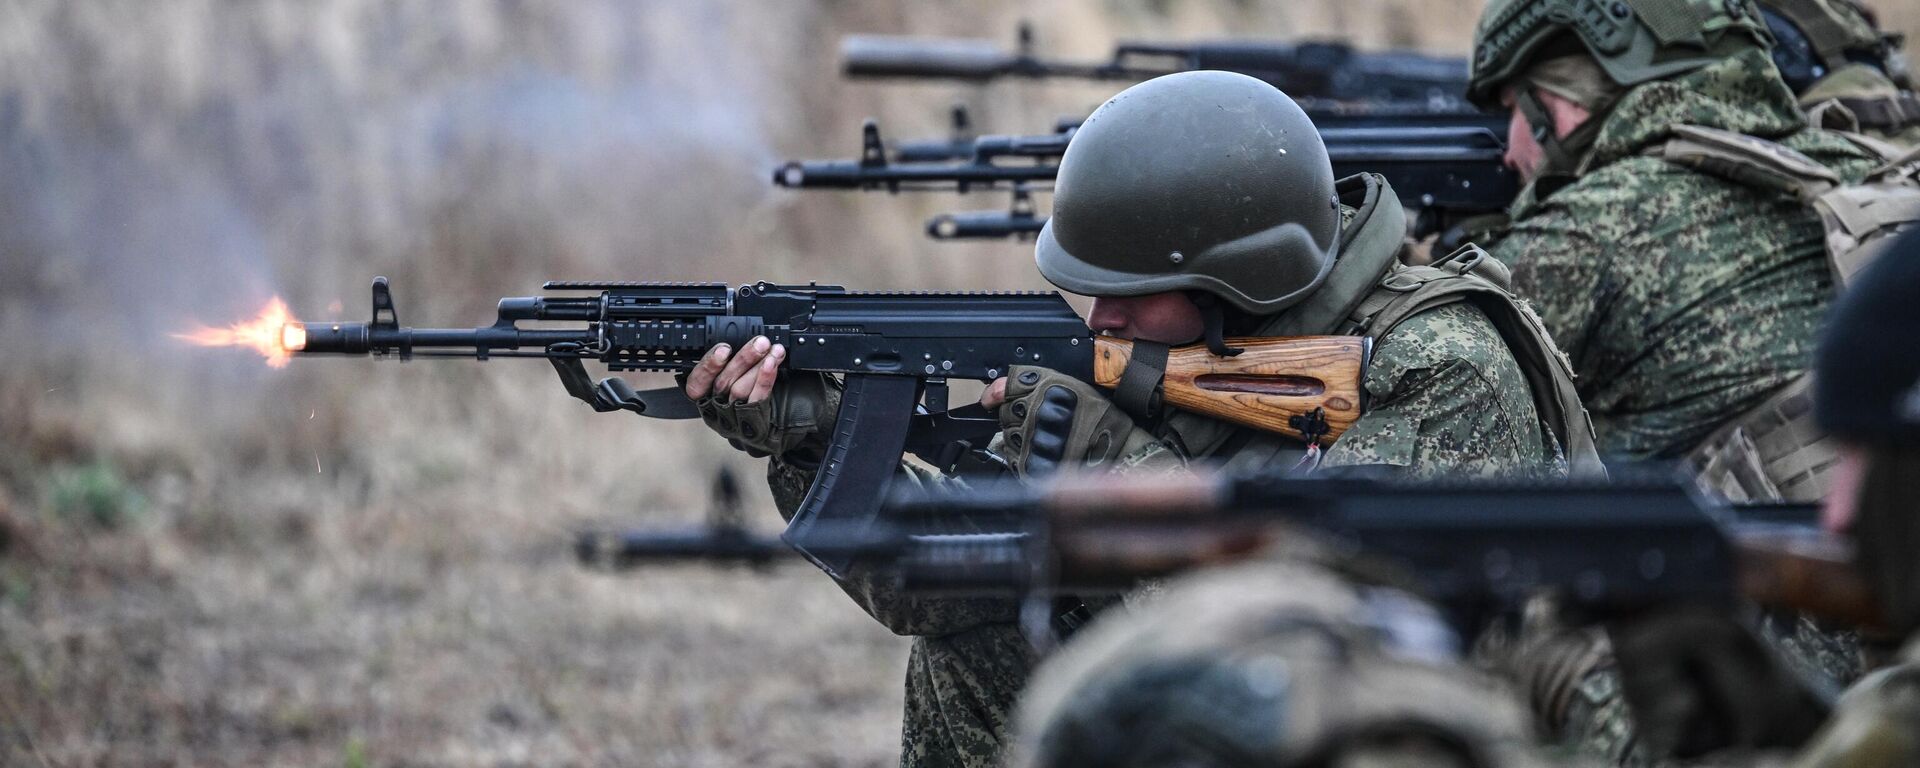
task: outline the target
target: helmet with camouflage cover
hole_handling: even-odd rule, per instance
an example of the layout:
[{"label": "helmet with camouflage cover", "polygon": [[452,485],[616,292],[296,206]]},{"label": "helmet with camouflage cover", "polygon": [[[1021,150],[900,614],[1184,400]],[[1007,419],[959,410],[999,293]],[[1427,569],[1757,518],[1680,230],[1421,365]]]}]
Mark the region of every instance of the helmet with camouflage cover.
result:
[{"label": "helmet with camouflage cover", "polygon": [[1630,86],[1685,74],[1749,48],[1764,48],[1771,43],[1759,14],[1749,0],[1490,0],[1476,30],[1467,97],[1488,110],[1500,107],[1501,87],[1523,75],[1542,55],[1556,52],[1557,43],[1572,38],[1599,63],[1608,77],[1621,86]]},{"label": "helmet with camouflage cover", "polygon": [[1904,62],[1898,54],[1899,36],[1881,32],[1870,12],[1854,0],[1760,0],[1760,9],[1767,25],[1776,42],[1772,50],[1773,59],[1790,87],[1798,94],[1825,76],[1851,64],[1865,64],[1879,70],[1897,83],[1904,84],[1907,77]]},{"label": "helmet with camouflage cover", "polygon": [[1039,669],[1022,702],[1012,764],[1035,768],[1189,765],[1208,766],[1398,765],[1500,767],[1542,765],[1530,748],[1529,719],[1517,697],[1456,659],[1457,638],[1426,605],[1397,590],[1359,586],[1320,567],[1293,560],[1224,568],[1177,582],[1142,609],[1103,616]]},{"label": "helmet with camouflage cover", "polygon": [[1213,296],[1250,315],[1273,314],[1305,298],[1325,279],[1334,260],[1341,224],[1330,159],[1314,125],[1293,100],[1266,82],[1237,73],[1196,71],[1167,75],[1129,87],[1096,110],[1077,130],[1059,166],[1050,218],[1037,239],[1036,261],[1043,276],[1066,291],[1092,296],[1134,296],[1173,291],[1194,291]]}]

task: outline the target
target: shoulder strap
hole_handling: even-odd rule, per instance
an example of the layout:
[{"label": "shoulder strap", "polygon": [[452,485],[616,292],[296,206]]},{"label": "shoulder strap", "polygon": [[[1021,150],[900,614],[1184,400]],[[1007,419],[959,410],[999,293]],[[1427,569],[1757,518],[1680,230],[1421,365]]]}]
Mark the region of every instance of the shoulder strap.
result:
[{"label": "shoulder strap", "polygon": [[1570,362],[1552,341],[1539,317],[1511,293],[1508,269],[1477,246],[1468,245],[1426,266],[1399,266],[1389,271],[1377,290],[1363,301],[1352,320],[1358,332],[1380,337],[1414,314],[1456,302],[1469,300],[1489,318],[1513,354],[1529,384],[1539,417],[1550,429],[1567,458],[1570,474],[1576,477],[1605,477],[1605,470],[1598,454],[1593,428],[1579,397]]},{"label": "shoulder strap", "polygon": [[1731,131],[1688,125],[1675,125],[1669,141],[1650,149],[1648,153],[1679,165],[1690,167],[1743,185],[1775,191],[1809,201],[1845,183],[1837,174],[1803,154],[1778,143]]},{"label": "shoulder strap", "polygon": [[1826,233],[1827,253],[1836,285],[1842,285],[1889,246],[1892,234],[1920,220],[1920,148],[1906,149],[1873,137],[1845,131],[1833,131],[1883,163],[1857,184],[1847,184],[1837,174],[1795,150],[1767,140],[1725,130],[1679,124],[1667,142],[1649,152],[1660,158],[1738,183],[1787,194],[1806,202],[1819,213]]}]

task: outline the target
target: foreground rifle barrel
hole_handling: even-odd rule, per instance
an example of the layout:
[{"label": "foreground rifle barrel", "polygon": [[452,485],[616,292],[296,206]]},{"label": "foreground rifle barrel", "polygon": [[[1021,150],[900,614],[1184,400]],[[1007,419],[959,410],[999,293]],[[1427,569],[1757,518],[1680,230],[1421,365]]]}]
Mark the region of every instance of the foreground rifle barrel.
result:
[{"label": "foreground rifle barrel", "polygon": [[[1081,594],[1125,589],[1145,579],[1246,559],[1297,540],[1333,552],[1363,553],[1399,568],[1409,582],[1460,616],[1483,616],[1490,610],[1514,607],[1543,589],[1558,592],[1572,605],[1600,611],[1628,611],[1668,602],[1727,603],[1738,598],[1865,626],[1878,626],[1879,610],[1863,579],[1852,569],[1846,544],[1812,530],[1813,506],[1746,508],[1706,504],[1677,482],[1627,480],[1613,483],[1517,484],[1422,484],[1221,473],[1182,478],[1068,478],[1041,485],[978,482],[965,489],[902,489],[891,497],[882,517],[894,527],[883,534],[850,535],[839,541],[876,572],[895,572],[908,590],[956,594],[1020,594],[1039,589]],[[1783,514],[1801,521],[1796,526],[1779,523]]]}]

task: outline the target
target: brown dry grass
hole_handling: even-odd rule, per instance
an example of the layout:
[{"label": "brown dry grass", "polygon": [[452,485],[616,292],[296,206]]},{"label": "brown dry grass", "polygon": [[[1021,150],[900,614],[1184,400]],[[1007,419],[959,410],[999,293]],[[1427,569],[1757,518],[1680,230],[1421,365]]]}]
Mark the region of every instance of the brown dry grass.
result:
[{"label": "brown dry grass", "polygon": [[[304,315],[361,315],[369,275],[392,275],[407,322],[476,323],[499,295],[528,292],[545,278],[830,280],[863,287],[1037,287],[1019,245],[936,246],[919,238],[917,222],[937,210],[998,205],[994,198],[792,196],[768,189],[763,176],[776,158],[850,153],[861,117],[881,114],[894,135],[935,134],[950,99],[970,101],[984,127],[1027,131],[1098,102],[1104,86],[1006,85],[977,89],[842,84],[833,75],[834,40],[850,31],[1007,36],[1018,16],[1034,18],[1051,50],[1090,57],[1115,37],[1342,35],[1363,43],[1463,48],[1478,0],[1249,2],[1068,1],[898,5],[882,2],[506,2],[11,0],[0,4],[0,568],[0,763],[32,765],[482,764],[877,765],[893,761],[905,643],[876,627],[815,572],[795,566],[760,575],[694,566],[614,577],[576,569],[563,549],[570,530],[593,523],[678,523],[696,518],[711,466],[753,467],[691,425],[595,415],[565,397],[539,364],[309,363],[274,372],[239,353],[183,349],[164,335],[193,321],[244,316],[278,291]],[[1900,25],[1920,26],[1912,7],[1889,10]]]}]

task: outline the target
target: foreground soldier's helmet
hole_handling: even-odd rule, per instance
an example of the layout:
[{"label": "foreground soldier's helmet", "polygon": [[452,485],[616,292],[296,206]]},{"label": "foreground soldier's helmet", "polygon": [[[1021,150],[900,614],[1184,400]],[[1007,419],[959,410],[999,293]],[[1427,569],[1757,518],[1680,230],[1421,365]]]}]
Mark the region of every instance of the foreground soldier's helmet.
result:
[{"label": "foreground soldier's helmet", "polygon": [[1491,0],[1476,30],[1467,97],[1484,108],[1498,109],[1501,87],[1527,71],[1543,53],[1560,52],[1551,48],[1563,39],[1577,40],[1615,83],[1626,86],[1678,76],[1751,48],[1765,48],[1769,43],[1762,18],[1749,0]]},{"label": "foreground soldier's helmet", "polygon": [[1920,228],[1901,234],[1878,259],[1849,281],[1849,287],[1833,308],[1815,360],[1815,412],[1821,426],[1835,436],[1856,445],[1920,447],[1920,344],[1913,342],[1914,329],[1920,325]]},{"label": "foreground soldier's helmet", "polygon": [[1149,766],[1207,766],[1214,768],[1371,765],[1506,768],[1542,765],[1530,748],[1529,719],[1519,699],[1456,658],[1456,636],[1432,610],[1400,591],[1360,586],[1316,566],[1281,561],[1237,566],[1181,579],[1144,609],[1104,615],[1040,668],[1023,697],[1012,764],[1024,768],[1145,768]]},{"label": "foreground soldier's helmet", "polygon": [[1066,291],[1092,296],[1133,296],[1182,290],[1207,293],[1250,315],[1272,314],[1300,301],[1324,280],[1334,260],[1341,222],[1329,157],[1316,128],[1292,99],[1262,80],[1230,72],[1198,71],[1163,76],[1130,87],[1093,112],[1076,132],[1061,162],[1054,191],[1052,215],[1037,239],[1036,261],[1043,276]]}]

